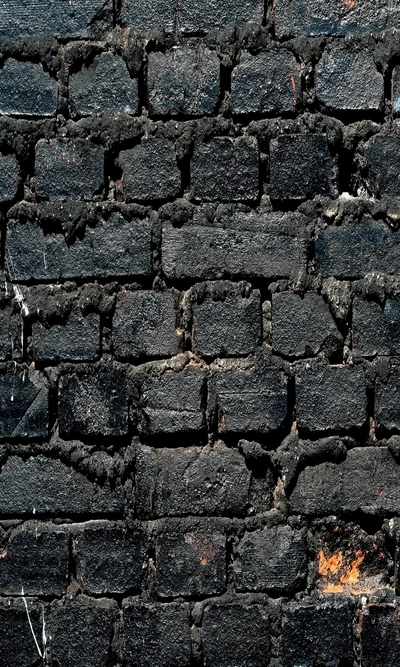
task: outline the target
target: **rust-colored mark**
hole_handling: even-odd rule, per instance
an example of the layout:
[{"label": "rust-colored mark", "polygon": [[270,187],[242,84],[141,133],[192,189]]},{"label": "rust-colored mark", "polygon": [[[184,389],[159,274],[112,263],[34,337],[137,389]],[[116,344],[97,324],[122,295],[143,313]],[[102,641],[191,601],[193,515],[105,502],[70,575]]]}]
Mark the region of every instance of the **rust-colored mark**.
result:
[{"label": "rust-colored mark", "polygon": [[291,83],[293,91],[296,92],[296,84],[295,79],[293,75],[291,75]]},{"label": "rust-colored mark", "polygon": [[323,591],[325,593],[329,593],[333,594],[342,593],[344,590],[344,585],[342,584],[338,584],[328,583],[326,587]]},{"label": "rust-colored mark", "polygon": [[343,0],[343,4],[351,9],[353,9],[355,5],[355,0]]},{"label": "rust-colored mark", "polygon": [[343,555],[341,551],[336,552],[332,556],[326,557],[323,551],[321,550],[318,555],[319,560],[318,569],[319,575],[326,576],[330,573],[335,574],[339,571],[342,566],[343,560]]},{"label": "rust-colored mark", "polygon": [[2,559],[6,557],[8,553],[7,550],[4,550],[1,554],[0,556]]},{"label": "rust-colored mark", "polygon": [[207,564],[207,559],[204,557],[200,557],[200,564],[204,566],[205,565]]},{"label": "rust-colored mark", "polygon": [[351,562],[350,566],[346,571],[340,578],[341,583],[351,585],[358,584],[360,577],[360,573],[359,566],[363,561],[365,556],[361,551],[357,551],[355,555],[355,559]]}]

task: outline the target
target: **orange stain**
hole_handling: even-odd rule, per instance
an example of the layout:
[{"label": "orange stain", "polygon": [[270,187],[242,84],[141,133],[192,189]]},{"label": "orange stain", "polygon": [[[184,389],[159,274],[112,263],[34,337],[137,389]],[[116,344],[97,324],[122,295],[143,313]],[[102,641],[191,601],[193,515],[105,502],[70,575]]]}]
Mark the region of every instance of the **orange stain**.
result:
[{"label": "orange stain", "polygon": [[357,551],[355,555],[356,557],[352,562],[350,566],[346,572],[340,577],[340,582],[344,584],[358,584],[360,577],[359,565],[363,562],[365,556],[363,555],[361,551]]},{"label": "orange stain", "polygon": [[331,556],[327,558],[322,550],[318,554],[319,561],[318,568],[319,575],[326,576],[330,573],[335,575],[340,569],[342,565],[343,561],[343,555],[341,551],[339,551]]},{"label": "orange stain", "polygon": [[296,84],[295,79],[293,75],[291,75],[291,84],[294,92],[296,92]]},{"label": "orange stain", "polygon": [[7,550],[4,550],[1,554],[0,556],[2,559],[6,557],[8,553]]},{"label": "orange stain", "polygon": [[343,0],[343,4],[351,9],[353,9],[355,5],[355,0]]}]

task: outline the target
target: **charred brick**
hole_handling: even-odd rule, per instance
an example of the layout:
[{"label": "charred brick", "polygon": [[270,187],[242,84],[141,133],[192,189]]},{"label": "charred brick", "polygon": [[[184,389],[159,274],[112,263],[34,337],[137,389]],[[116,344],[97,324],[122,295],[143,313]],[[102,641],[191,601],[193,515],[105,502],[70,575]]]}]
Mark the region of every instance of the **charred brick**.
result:
[{"label": "charred brick", "polygon": [[0,360],[3,361],[11,359],[16,360],[20,359],[22,351],[21,338],[21,334],[22,316],[13,314],[10,307],[0,308]]},{"label": "charred brick", "polygon": [[283,667],[294,667],[298,665],[311,665],[315,663],[338,665],[352,660],[352,638],[350,610],[347,604],[323,603],[319,604],[294,604],[290,605],[283,620],[282,629],[283,651]]},{"label": "charred brick", "polygon": [[128,408],[126,382],[123,377],[104,372],[92,376],[72,374],[62,376],[59,383],[59,425],[60,435],[69,437],[74,435],[93,436],[115,436],[126,435],[128,431]]},{"label": "charred brick", "polygon": [[190,294],[194,301],[192,305],[192,335],[193,347],[202,355],[210,356],[225,355],[244,355],[248,354],[261,344],[261,309],[260,294],[258,290],[251,290],[251,285],[241,286],[230,283],[209,283],[204,294],[204,287],[194,288]]},{"label": "charred brick", "polygon": [[189,667],[191,660],[191,652],[189,622],[189,606],[185,604],[144,604],[128,598],[123,601],[124,664],[128,666],[143,667],[150,665],[158,665],[158,667]]},{"label": "charred brick", "polygon": [[360,297],[355,297],[353,304],[353,349],[355,354],[368,357],[379,355],[383,355],[387,356],[400,354],[400,301],[399,297],[387,298],[385,302],[384,306],[374,301],[369,301],[365,300]]},{"label": "charred brick", "polygon": [[318,99],[324,106],[330,109],[345,110],[376,110],[380,108],[383,99],[384,85],[382,74],[378,72],[374,61],[373,53],[366,50],[353,54],[345,47],[334,45],[325,51],[317,67],[316,74],[316,91]]},{"label": "charred brick", "polygon": [[337,515],[361,511],[365,513],[378,514],[397,512],[400,507],[399,492],[400,487],[398,470],[393,457],[386,448],[374,447],[354,448],[348,452],[345,461],[339,463],[325,462],[312,467],[305,468],[300,474],[295,488],[290,498],[291,511],[296,514],[311,514],[320,516],[332,514]]},{"label": "charred brick", "polygon": [[398,115],[400,111],[400,67],[398,66],[393,69],[392,86],[392,96],[393,112]]},{"label": "charred brick", "polygon": [[41,198],[48,198],[52,200],[65,200],[72,199],[91,200],[96,193],[102,191],[104,187],[104,149],[90,141],[61,139],[41,139],[36,143],[35,160],[36,194]]},{"label": "charred brick", "polygon": [[48,403],[48,390],[39,372],[35,371],[30,373],[15,369],[14,373],[10,372],[0,374],[0,438],[45,438],[48,433],[49,420]]},{"label": "charred brick", "polygon": [[236,139],[221,137],[205,143],[196,143],[191,164],[191,173],[192,193],[195,200],[200,201],[215,201],[228,202],[251,201],[257,199],[259,192],[259,161],[257,141],[252,137],[243,137]]},{"label": "charred brick", "polygon": [[175,147],[173,143],[167,139],[149,138],[144,140],[134,148],[121,152],[119,158],[124,174],[127,199],[132,200],[143,201],[160,200],[177,197],[180,193],[181,183],[181,175],[177,165]]},{"label": "charred brick", "polygon": [[360,367],[340,366],[332,366],[320,371],[305,371],[296,378],[297,414],[297,421],[298,427],[307,431],[316,431],[345,430],[365,425],[367,417],[367,401],[364,371]]},{"label": "charred brick", "polygon": [[157,537],[156,553],[158,593],[160,597],[165,598],[183,596],[193,596],[219,594],[225,590],[226,584],[226,540],[223,534],[196,532],[181,534],[162,534]]},{"label": "charred brick", "polygon": [[300,67],[292,53],[285,49],[266,51],[254,56],[246,52],[241,56],[240,63],[234,69],[232,73],[231,96],[231,106],[233,114],[263,113],[270,112],[278,113],[294,111],[301,95],[301,88]]},{"label": "charred brick", "polygon": [[47,524],[27,523],[13,531],[1,556],[0,565],[0,576],[2,593],[8,595],[20,595],[22,588],[26,595],[61,595],[66,592],[66,588],[68,584],[68,533],[61,529],[51,530]]},{"label": "charred brick", "polygon": [[113,320],[114,349],[117,359],[137,358],[145,355],[153,357],[159,357],[175,355],[179,350],[179,339],[176,324],[177,315],[176,308],[176,295],[173,290],[157,292],[145,290],[135,292],[123,291],[118,294],[117,303]]},{"label": "charred brick", "polygon": [[393,367],[386,382],[377,379],[376,384],[375,413],[375,417],[378,425],[383,427],[388,430],[400,431],[400,407],[398,399],[398,394],[400,386],[400,368]]},{"label": "charred brick", "polygon": [[239,544],[234,562],[235,586],[238,591],[264,591],[279,594],[292,593],[304,585],[307,571],[307,562],[305,536],[302,531],[292,529],[286,526],[280,526],[275,528],[267,529],[246,534]]},{"label": "charred brick", "polygon": [[122,594],[134,590],[140,590],[143,559],[142,552],[143,536],[138,532],[132,533],[117,525],[107,524],[88,524],[78,532],[74,539],[74,550],[77,561],[77,578],[82,586],[84,591],[90,594]]},{"label": "charred brick", "polygon": [[87,227],[83,239],[78,239],[71,245],[66,243],[64,235],[60,233],[45,234],[39,225],[29,222],[22,224],[13,220],[8,224],[7,244],[8,269],[11,280],[21,281],[38,280],[52,280],[87,277],[114,277],[135,275],[144,276],[150,275],[152,270],[151,251],[151,232],[148,222],[136,221],[129,222],[116,212],[106,221],[102,219],[93,227]]},{"label": "charred brick", "polygon": [[98,358],[100,353],[100,318],[98,314],[92,312],[84,316],[78,311],[70,314],[65,324],[55,324],[51,326],[46,326],[39,322],[32,324],[32,339],[33,355],[35,359],[40,361],[49,360],[66,360],[77,361],[94,360]]},{"label": "charred brick", "polygon": [[195,48],[186,47],[182,48],[178,46],[165,53],[155,52],[149,54],[147,73],[148,99],[150,113],[163,115],[170,114],[204,115],[213,113],[218,102],[220,89],[220,63],[218,55],[200,45]]},{"label": "charred brick", "polygon": [[188,432],[194,432],[203,430],[205,426],[205,413],[203,403],[203,395],[206,377],[205,373],[201,368],[194,366],[187,366],[181,371],[166,370],[161,376],[154,375],[144,379],[141,389],[141,411],[139,423],[139,430],[143,433],[154,434]]},{"label": "charred brick", "polygon": [[250,485],[250,472],[247,468],[244,459],[237,450],[220,447],[214,449],[197,447],[170,449],[166,448],[154,449],[144,446],[138,449],[136,459],[136,502],[138,515],[142,519],[155,518],[165,516],[207,515],[212,516],[228,516],[243,515],[246,509]]},{"label": "charred brick", "polygon": [[20,181],[19,168],[16,158],[12,155],[4,155],[0,153],[0,201],[10,201],[16,196]]},{"label": "charred brick", "polygon": [[365,146],[365,156],[370,166],[373,176],[376,180],[376,190],[380,195],[399,196],[400,192],[399,163],[400,137],[395,135],[375,135],[369,140]]},{"label": "charred brick", "polygon": [[282,355],[300,357],[306,355],[315,355],[325,346],[336,349],[343,343],[343,339],[337,328],[328,306],[324,301],[322,297],[315,293],[306,293],[303,298],[297,294],[289,292],[283,292],[272,296],[272,345],[274,350]]},{"label": "charred brick", "polygon": [[305,135],[284,135],[270,141],[270,194],[272,199],[283,200],[287,199],[296,200],[311,198],[319,195],[333,197],[337,194],[333,168],[333,161],[329,152],[326,134],[309,134]]},{"label": "charred brick", "polygon": [[398,614],[395,606],[386,604],[382,605],[378,605],[370,604],[361,614],[361,661],[362,667],[396,667],[400,649],[400,624]]},{"label": "charred brick", "polygon": [[269,625],[266,610],[256,605],[249,606],[236,604],[213,604],[206,607],[204,611],[203,624],[203,639],[204,661],[205,667],[231,667],[231,665],[239,665],[243,667],[262,667],[269,662],[270,654],[270,646]]},{"label": "charred brick", "polygon": [[[23,599],[3,598],[0,601],[0,624],[4,635],[0,644],[0,662],[3,667],[14,667],[17,663],[19,667],[30,667],[36,663],[39,655],[31,632],[26,632],[27,617],[27,613]],[[43,606],[28,598],[26,602],[35,636],[41,638],[42,634],[43,616]]]},{"label": "charred brick", "polygon": [[58,99],[58,89],[57,82],[44,71],[42,65],[30,62],[23,62],[13,59],[8,59],[0,71],[0,114],[32,116],[52,116],[56,114]]},{"label": "charred brick", "polygon": [[287,381],[283,374],[278,371],[272,370],[236,368],[217,372],[215,377],[218,410],[219,414],[219,432],[236,433],[270,433],[280,428],[286,419],[288,407],[287,390]]}]

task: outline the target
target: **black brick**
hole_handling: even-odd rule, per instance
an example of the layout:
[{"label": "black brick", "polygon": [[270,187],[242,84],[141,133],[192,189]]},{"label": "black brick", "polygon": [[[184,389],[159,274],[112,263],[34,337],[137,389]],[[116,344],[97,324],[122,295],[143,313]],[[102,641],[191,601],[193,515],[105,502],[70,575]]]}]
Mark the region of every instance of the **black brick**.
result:
[{"label": "black brick", "polygon": [[65,436],[81,435],[86,436],[115,436],[128,434],[128,409],[126,383],[125,379],[117,375],[103,372],[99,372],[95,375],[90,376],[84,375],[65,375],[61,377],[59,384],[59,425],[60,435]]},{"label": "black brick", "polygon": [[218,102],[220,89],[220,62],[218,56],[213,52],[200,45],[196,47],[175,47],[166,53],[154,52],[149,54],[147,73],[148,99],[150,113],[163,115],[170,114],[204,115],[213,113]]},{"label": "black brick", "polygon": [[20,178],[19,177],[19,167],[16,158],[12,155],[4,155],[0,154],[0,201],[10,201],[16,196],[19,185]]},{"label": "black brick", "polygon": [[8,306],[0,309],[0,360],[3,361],[11,359],[18,360],[21,358],[22,349],[21,331],[22,319],[21,315],[13,314]]},{"label": "black brick", "polygon": [[191,660],[191,653],[189,623],[189,606],[185,604],[169,604],[159,605],[136,602],[134,598],[123,600],[124,657],[124,665],[135,667],[147,667],[152,664],[161,667],[189,667]]},{"label": "black brick", "polygon": [[94,360],[98,358],[100,353],[100,316],[92,312],[84,316],[78,311],[70,314],[65,324],[55,324],[51,326],[46,326],[39,322],[32,324],[32,345],[34,358],[39,361],[50,360],[66,360],[77,361]]},{"label": "black brick", "polygon": [[269,625],[266,611],[259,606],[255,605],[250,606],[235,604],[216,604],[205,607],[203,622],[203,638],[204,664],[208,667],[230,667],[235,664],[244,667],[263,667],[269,662],[270,652]]},{"label": "black brick", "polygon": [[390,430],[400,430],[400,406],[399,402],[400,376],[400,368],[393,367],[386,382],[377,379],[376,384],[375,413],[375,418],[378,425]]},{"label": "black brick", "polygon": [[305,135],[284,135],[270,141],[270,192],[271,198],[281,200],[289,199],[294,200],[300,200],[320,195],[334,197],[337,193],[333,169],[333,161],[329,152],[326,134],[309,134]]},{"label": "black brick", "polygon": [[360,297],[355,297],[353,304],[353,352],[357,355],[369,357],[380,355],[387,355],[400,354],[400,301],[399,297],[387,298],[384,305],[373,301],[369,301],[365,300]]},{"label": "black brick", "polygon": [[297,414],[297,423],[298,427],[307,431],[316,431],[345,430],[365,425],[367,417],[367,402],[364,372],[360,367],[340,366],[332,366],[320,371],[306,371],[296,378]]},{"label": "black brick", "polygon": [[161,200],[176,197],[180,194],[181,182],[181,175],[177,165],[175,147],[174,143],[166,139],[148,138],[132,149],[120,152],[119,160],[124,173],[124,177],[127,199],[141,201]]},{"label": "black brick", "polygon": [[301,88],[300,67],[292,53],[285,49],[267,51],[254,56],[246,52],[242,54],[239,65],[235,67],[232,73],[231,96],[231,106],[233,114],[263,113],[270,112],[278,113],[295,111],[301,96]]},{"label": "black brick", "polygon": [[179,338],[176,326],[177,312],[177,297],[173,290],[167,290],[163,292],[157,292],[144,290],[135,292],[123,291],[119,292],[113,321],[113,331],[115,355],[119,359],[137,358],[146,355],[153,357],[163,357],[177,354],[179,350]]},{"label": "black brick", "polygon": [[371,168],[372,175],[376,182],[376,189],[379,195],[400,196],[399,161],[400,137],[396,135],[375,135],[365,144],[365,156]]},{"label": "black brick", "polygon": [[343,343],[343,339],[337,328],[328,306],[324,301],[322,297],[315,293],[306,293],[302,299],[300,295],[290,292],[282,292],[272,296],[272,345],[274,350],[282,355],[299,357],[306,355],[316,355],[323,347],[338,348]]},{"label": "black brick", "polygon": [[56,114],[58,98],[58,89],[57,82],[46,73],[40,64],[29,62],[23,62],[13,59],[8,59],[0,71],[0,114],[32,116],[52,116]]},{"label": "black brick", "polygon": [[307,571],[307,562],[305,536],[302,531],[292,529],[286,526],[280,526],[276,528],[267,529],[246,534],[239,544],[234,562],[235,586],[238,591],[265,591],[276,594],[291,593],[304,585]]},{"label": "black brick", "polygon": [[17,369],[13,372],[0,374],[0,438],[45,438],[48,433],[49,420],[48,403],[48,390],[39,372],[35,371],[31,373]]},{"label": "black brick", "polygon": [[136,504],[139,517],[145,519],[166,516],[204,515],[215,516],[233,516],[243,514],[246,510],[250,485],[250,472],[247,468],[244,459],[238,451],[220,446],[214,449],[196,447],[172,449],[166,448],[154,449],[145,446],[138,448],[136,460]]},{"label": "black brick", "polygon": [[361,614],[361,667],[397,667],[398,663],[400,648],[400,627],[398,614],[396,606],[387,604],[379,605],[370,604]]},{"label": "black brick", "polygon": [[170,534],[162,534],[157,537],[156,553],[157,575],[157,590],[160,597],[165,598],[183,596],[194,596],[220,594],[226,589],[226,539],[222,534],[200,532],[180,534]]},{"label": "black brick", "polygon": [[127,532],[123,527],[108,523],[102,524],[85,524],[74,538],[74,550],[77,562],[77,579],[85,592],[92,594],[122,594],[134,590],[140,590],[143,560],[142,551],[142,545],[143,541],[141,533],[135,533]]},{"label": "black brick", "polygon": [[243,137],[236,139],[232,139],[225,137],[221,137],[212,140],[207,143],[196,143],[191,164],[191,175],[192,193],[195,200],[200,201],[217,201],[226,202],[253,201],[258,198],[259,184],[259,161],[257,141],[252,137]]},{"label": "black brick", "polygon": [[[4,667],[32,667],[38,660],[38,652],[31,632],[28,624],[26,609],[22,599],[2,598],[0,601],[0,626],[2,629],[2,640],[0,643],[0,664]],[[43,607],[34,600],[27,599],[26,602],[35,635],[39,638],[41,651],[43,648],[42,641]]]}]

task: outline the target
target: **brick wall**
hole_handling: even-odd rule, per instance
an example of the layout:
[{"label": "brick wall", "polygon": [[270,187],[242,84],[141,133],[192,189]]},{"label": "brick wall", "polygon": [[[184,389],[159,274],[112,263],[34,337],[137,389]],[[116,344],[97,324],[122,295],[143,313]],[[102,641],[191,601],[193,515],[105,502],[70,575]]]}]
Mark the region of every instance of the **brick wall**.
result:
[{"label": "brick wall", "polygon": [[400,624],[397,608],[400,514],[400,6],[399,0],[45,0],[0,0],[0,666],[14,667],[395,667],[399,664]]}]

